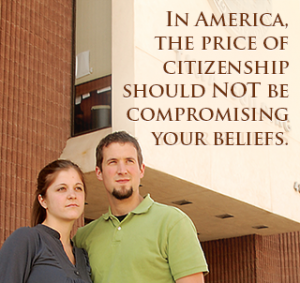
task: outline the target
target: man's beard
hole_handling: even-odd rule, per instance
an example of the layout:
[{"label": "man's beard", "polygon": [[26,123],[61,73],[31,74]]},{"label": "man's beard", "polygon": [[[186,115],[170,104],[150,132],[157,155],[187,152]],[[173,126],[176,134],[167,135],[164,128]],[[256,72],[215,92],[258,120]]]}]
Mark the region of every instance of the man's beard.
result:
[{"label": "man's beard", "polygon": [[133,192],[133,188],[132,187],[128,190],[123,189],[125,190],[122,189],[122,187],[120,190],[116,190],[114,187],[112,194],[116,199],[121,200],[126,199],[132,196]]}]

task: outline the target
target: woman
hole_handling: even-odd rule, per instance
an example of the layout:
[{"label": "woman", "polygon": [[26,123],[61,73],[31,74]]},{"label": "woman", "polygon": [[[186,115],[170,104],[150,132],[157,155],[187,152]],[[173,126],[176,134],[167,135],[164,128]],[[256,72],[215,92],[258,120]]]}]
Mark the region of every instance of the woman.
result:
[{"label": "woman", "polygon": [[84,250],[80,249],[74,247],[70,239],[70,233],[72,229],[74,221],[80,217],[83,212],[85,199],[85,185],[82,172],[77,165],[67,160],[56,160],[45,167],[41,170],[38,176],[38,182],[32,214],[32,228],[24,227],[16,230],[6,241],[0,251],[0,282],[27,283],[61,283],[65,282],[74,283],[82,283],[91,282],[90,275],[90,269],[87,256]]}]

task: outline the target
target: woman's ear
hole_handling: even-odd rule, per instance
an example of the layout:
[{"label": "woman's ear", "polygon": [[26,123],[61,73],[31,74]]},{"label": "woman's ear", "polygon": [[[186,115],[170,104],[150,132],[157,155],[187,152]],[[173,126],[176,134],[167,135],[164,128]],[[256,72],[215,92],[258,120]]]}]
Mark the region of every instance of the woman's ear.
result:
[{"label": "woman's ear", "polygon": [[42,197],[43,196],[39,194],[38,196],[38,200],[41,206],[45,209],[47,209],[47,205],[46,200]]}]

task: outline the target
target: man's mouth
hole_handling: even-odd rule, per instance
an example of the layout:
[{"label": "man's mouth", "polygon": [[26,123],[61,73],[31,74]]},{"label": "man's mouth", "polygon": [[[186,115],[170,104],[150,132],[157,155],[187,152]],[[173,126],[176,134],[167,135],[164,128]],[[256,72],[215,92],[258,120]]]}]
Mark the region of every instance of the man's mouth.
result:
[{"label": "man's mouth", "polygon": [[129,180],[129,179],[120,179],[115,181],[120,184],[124,184],[130,181]]}]

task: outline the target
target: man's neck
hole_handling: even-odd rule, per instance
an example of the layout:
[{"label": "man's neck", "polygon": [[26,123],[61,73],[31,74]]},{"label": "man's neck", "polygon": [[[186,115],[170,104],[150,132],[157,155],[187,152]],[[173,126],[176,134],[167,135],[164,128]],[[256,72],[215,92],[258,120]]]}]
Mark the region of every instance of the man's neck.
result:
[{"label": "man's neck", "polygon": [[116,216],[120,216],[125,215],[132,211],[143,201],[143,197],[141,195],[137,194],[138,195],[133,195],[129,198],[121,200],[116,199],[116,198],[111,195],[109,195],[109,202],[112,214]]}]

